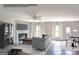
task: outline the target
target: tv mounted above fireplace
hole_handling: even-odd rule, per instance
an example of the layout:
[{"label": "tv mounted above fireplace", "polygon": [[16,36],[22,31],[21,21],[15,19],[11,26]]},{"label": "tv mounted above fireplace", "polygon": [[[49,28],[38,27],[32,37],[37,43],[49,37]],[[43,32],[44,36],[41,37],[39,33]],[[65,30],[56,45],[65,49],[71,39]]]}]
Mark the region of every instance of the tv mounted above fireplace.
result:
[{"label": "tv mounted above fireplace", "polygon": [[17,30],[27,30],[27,26],[28,28],[27,24],[17,24],[16,26]]}]

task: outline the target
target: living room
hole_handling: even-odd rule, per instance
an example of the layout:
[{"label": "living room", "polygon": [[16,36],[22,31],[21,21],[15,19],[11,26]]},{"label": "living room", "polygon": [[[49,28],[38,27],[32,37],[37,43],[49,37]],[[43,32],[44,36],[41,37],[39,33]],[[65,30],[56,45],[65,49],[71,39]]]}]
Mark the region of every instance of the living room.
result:
[{"label": "living room", "polygon": [[[47,4],[44,4],[44,5],[42,4],[40,5],[40,4],[11,4],[9,5],[9,4],[2,4],[0,9],[0,22],[1,24],[12,24],[12,26],[8,26],[9,30],[8,31],[10,31],[10,27],[11,27],[11,31],[12,33],[8,35],[9,38],[8,38],[11,42],[9,42],[9,44],[7,46],[4,46],[4,48],[3,49],[2,48],[0,49],[0,54],[4,54],[5,56],[6,54],[10,54],[11,55],[11,52],[13,52],[12,54],[16,54],[16,53],[13,53],[18,50],[20,51],[18,54],[21,54],[21,55],[63,55],[64,53],[65,55],[72,54],[73,55],[73,54],[79,54],[78,52],[78,45],[79,45],[78,41],[79,42],[78,38],[79,39],[79,18],[78,18],[78,7],[79,7],[79,5],[61,5],[61,4],[60,5],[57,5],[57,4],[56,5],[48,4],[48,5]],[[64,52],[62,52],[61,48],[64,50]],[[12,51],[13,48],[15,50],[14,52]],[[2,26],[0,28],[3,27],[4,30],[5,26],[4,27]],[[74,49],[75,53],[73,52]],[[9,37],[11,35],[11,37]],[[3,38],[5,38],[5,37],[3,37]],[[4,42],[2,44],[4,44]],[[4,31],[3,32],[4,33]],[[13,39],[11,40],[11,39]],[[11,43],[12,42],[12,44]],[[73,42],[75,42],[73,43]],[[59,7],[60,7],[60,8]],[[2,32],[1,32],[2,33]],[[4,36],[4,35],[3,35]],[[2,36],[1,36],[2,37]],[[2,39],[2,38],[1,39]],[[5,39],[4,39],[5,40]],[[1,41],[2,42],[2,41]],[[2,46],[2,45],[1,45]],[[55,48],[55,49],[54,49]],[[21,52],[21,53],[20,53]]]}]

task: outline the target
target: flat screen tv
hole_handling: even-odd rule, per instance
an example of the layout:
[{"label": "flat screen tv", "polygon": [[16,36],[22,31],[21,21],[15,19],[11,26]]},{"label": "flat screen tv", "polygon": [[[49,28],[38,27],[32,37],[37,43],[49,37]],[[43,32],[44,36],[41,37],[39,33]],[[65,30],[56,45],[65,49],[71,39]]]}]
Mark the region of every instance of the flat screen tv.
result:
[{"label": "flat screen tv", "polygon": [[27,30],[27,24],[17,24],[16,28],[18,29],[16,30]]}]

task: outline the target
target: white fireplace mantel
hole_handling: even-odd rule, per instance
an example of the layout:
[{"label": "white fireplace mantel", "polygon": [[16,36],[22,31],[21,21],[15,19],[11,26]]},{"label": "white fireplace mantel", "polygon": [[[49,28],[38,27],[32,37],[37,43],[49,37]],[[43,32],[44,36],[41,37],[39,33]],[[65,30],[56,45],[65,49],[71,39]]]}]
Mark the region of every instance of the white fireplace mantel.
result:
[{"label": "white fireplace mantel", "polygon": [[27,30],[17,30],[17,34],[24,33],[29,33],[29,31]]},{"label": "white fireplace mantel", "polygon": [[27,33],[27,38],[29,35],[29,30],[16,30],[16,32],[17,42],[19,45],[19,42],[20,44],[18,35],[23,33]]}]

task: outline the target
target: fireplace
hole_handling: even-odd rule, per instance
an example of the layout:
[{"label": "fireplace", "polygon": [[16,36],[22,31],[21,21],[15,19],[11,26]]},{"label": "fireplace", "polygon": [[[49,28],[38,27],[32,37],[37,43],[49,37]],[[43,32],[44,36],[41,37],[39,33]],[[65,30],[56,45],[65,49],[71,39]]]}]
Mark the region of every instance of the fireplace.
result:
[{"label": "fireplace", "polygon": [[19,41],[22,41],[23,39],[27,39],[27,33],[19,33],[18,35]]}]

